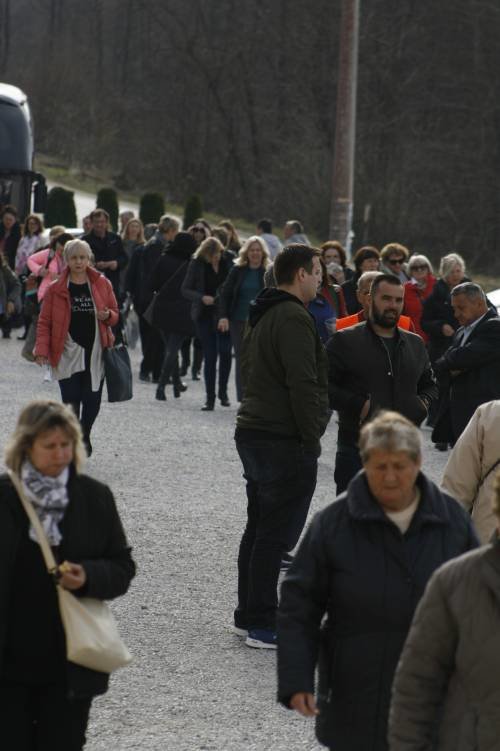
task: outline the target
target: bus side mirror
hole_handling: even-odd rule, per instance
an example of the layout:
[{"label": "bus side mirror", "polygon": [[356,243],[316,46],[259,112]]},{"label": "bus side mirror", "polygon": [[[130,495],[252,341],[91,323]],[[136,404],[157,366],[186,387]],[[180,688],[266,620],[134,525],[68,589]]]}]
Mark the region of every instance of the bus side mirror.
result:
[{"label": "bus side mirror", "polygon": [[47,188],[45,178],[41,175],[37,173],[35,176],[36,181],[33,188],[34,196],[33,208],[35,213],[45,213],[47,202]]}]

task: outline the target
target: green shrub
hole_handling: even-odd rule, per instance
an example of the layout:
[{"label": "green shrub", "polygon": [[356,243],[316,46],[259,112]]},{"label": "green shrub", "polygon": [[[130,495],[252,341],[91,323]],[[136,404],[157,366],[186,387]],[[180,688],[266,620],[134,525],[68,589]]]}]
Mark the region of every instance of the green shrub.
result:
[{"label": "green shrub", "polygon": [[77,227],[77,217],[74,199],[74,192],[61,187],[52,187],[48,193],[47,198],[46,210],[44,214],[44,222],[46,227],[51,227],[57,225],[62,225],[66,227]]},{"label": "green shrub", "polygon": [[203,210],[202,198],[198,193],[188,198],[185,205],[183,224],[184,230],[187,230],[196,220],[202,216]]},{"label": "green shrub", "polygon": [[111,227],[116,232],[118,228],[118,224],[119,206],[117,192],[112,188],[102,188],[97,192],[96,208],[104,209],[109,214]]},{"label": "green shrub", "polygon": [[140,219],[144,225],[152,223],[158,223],[160,218],[165,212],[165,202],[163,196],[159,193],[153,192],[143,194],[140,200],[140,206],[139,215]]}]

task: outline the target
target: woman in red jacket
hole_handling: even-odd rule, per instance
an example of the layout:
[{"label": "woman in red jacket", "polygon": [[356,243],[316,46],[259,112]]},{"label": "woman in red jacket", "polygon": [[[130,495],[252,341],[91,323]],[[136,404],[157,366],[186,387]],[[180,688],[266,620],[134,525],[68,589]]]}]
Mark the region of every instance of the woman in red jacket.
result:
[{"label": "woman in red jacket", "polygon": [[64,246],[64,258],[68,266],[56,281],[47,288],[38,320],[36,343],[34,353],[36,361],[39,365],[51,364],[54,376],[59,382],[63,402],[72,406],[81,423],[85,445],[89,456],[92,452],[90,433],[100,408],[104,375],[102,351],[114,344],[114,337],[110,328],[118,323],[118,308],[111,284],[102,274],[90,267],[91,247],[83,240],[71,240]]},{"label": "woman in red jacket", "polygon": [[426,343],[428,342],[428,337],[421,327],[421,321],[423,305],[423,301],[430,295],[436,282],[433,272],[432,266],[428,258],[424,255],[419,255],[415,254],[409,259],[408,268],[408,272],[410,275],[410,280],[404,284],[405,289],[403,313],[412,319],[416,333],[419,334]]}]

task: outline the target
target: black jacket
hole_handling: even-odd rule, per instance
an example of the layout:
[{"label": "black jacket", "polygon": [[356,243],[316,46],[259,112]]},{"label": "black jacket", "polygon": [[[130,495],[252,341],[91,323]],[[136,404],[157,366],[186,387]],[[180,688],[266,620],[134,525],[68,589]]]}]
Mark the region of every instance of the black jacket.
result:
[{"label": "black jacket", "polygon": [[469,514],[454,500],[421,473],[417,479],[421,500],[408,530],[404,535],[388,518],[371,494],[362,470],[351,482],[346,492],[313,519],[282,586],[278,620],[278,699],[287,706],[294,692],[314,692],[314,669],[319,662],[317,696],[320,712],[317,722],[317,734],[320,741],[338,751],[385,751],[387,747],[387,720],[393,674],[416,606],[432,573],[444,562],[476,547],[478,542]]},{"label": "black jacket", "polygon": [[421,324],[423,331],[427,333],[429,337],[429,342],[428,346],[430,358],[432,363],[441,356],[451,343],[453,337],[446,337],[442,332],[442,328],[444,324],[448,324],[456,331],[459,327],[451,303],[451,291],[449,286],[443,279],[439,279],[436,283],[431,293],[423,302]]},{"label": "black jacket", "polygon": [[357,285],[360,275],[357,271],[341,285],[342,290],[344,294],[344,299],[348,316],[354,314],[360,311],[362,307],[357,298]]},{"label": "black jacket", "polygon": [[[89,697],[106,692],[109,678],[107,674],[90,670],[66,661],[64,635],[59,614],[55,585],[46,570],[40,547],[28,538],[29,522],[16,492],[7,476],[3,474],[0,478],[0,678],[28,683],[35,682],[42,684],[60,680],[67,684],[70,697]],[[108,600],[125,594],[135,573],[135,568],[111,491],[107,486],[85,475],[77,475],[72,471],[68,485],[69,503],[60,526],[63,539],[56,555],[58,561],[68,560],[82,564],[87,574],[87,584],[77,594]]]},{"label": "black jacket", "polygon": [[181,334],[189,337],[194,334],[194,328],[191,316],[191,304],[183,295],[181,289],[191,258],[192,252],[196,245],[193,240],[194,248],[178,247],[175,239],[170,247],[161,256],[153,270],[151,278],[153,291],[157,293],[153,315],[153,322],[156,327],[167,334],[172,333]]},{"label": "black jacket", "polygon": [[437,394],[437,390],[425,345],[418,335],[396,328],[397,346],[396,357],[392,367],[386,349],[367,321],[352,327],[338,331],[330,339],[326,347],[329,360],[329,392],[331,408],[337,410],[339,415],[339,441],[356,444],[359,434],[359,419],[365,400],[372,399],[368,420],[380,409],[389,409],[398,411],[418,426],[426,417],[428,405]]},{"label": "black jacket", "polygon": [[108,278],[112,285],[117,300],[121,300],[122,294],[120,279],[120,272],[128,265],[128,257],[124,249],[121,236],[113,232],[106,232],[104,238],[100,238],[92,231],[80,238],[87,242],[90,246],[94,255],[96,264],[102,261],[108,262],[113,261],[117,262],[117,270],[104,269],[102,273]]},{"label": "black jacket", "polygon": [[452,344],[435,364],[435,370],[443,384],[445,393],[440,405],[433,436],[433,441],[449,441],[454,443],[459,437],[479,405],[500,398],[500,319],[495,310],[490,309],[472,331],[463,347],[460,344],[463,328],[459,329],[454,336]]},{"label": "black jacket", "polygon": [[145,310],[142,298],[142,294],[144,282],[143,273],[144,244],[137,244],[133,251],[128,265],[126,269],[125,278],[125,290],[131,296],[136,312],[140,314]]},{"label": "black jacket", "polygon": [[[239,266],[233,265],[224,283],[219,290],[218,301],[218,313],[220,318],[232,319],[238,300],[238,293],[247,270],[249,266]],[[261,266],[259,270],[260,274],[261,287],[264,288],[264,270]]]},{"label": "black jacket", "polygon": [[[192,320],[196,323],[202,314],[204,306],[202,302],[202,297],[206,294],[205,289],[205,266],[208,263],[201,258],[193,258],[190,262],[181,288],[182,294],[187,300],[191,301],[191,314]],[[220,263],[225,271],[226,277],[232,267],[234,260],[234,255],[229,251],[224,251]],[[217,312],[218,306],[218,301],[214,307],[214,312]]]},{"label": "black jacket", "polygon": [[[7,237],[3,251],[5,257],[11,269],[15,270],[15,261],[17,248],[21,238],[21,228],[19,222],[16,222],[11,229],[8,237]],[[0,222],[0,241],[4,238],[6,230],[2,222]]]}]

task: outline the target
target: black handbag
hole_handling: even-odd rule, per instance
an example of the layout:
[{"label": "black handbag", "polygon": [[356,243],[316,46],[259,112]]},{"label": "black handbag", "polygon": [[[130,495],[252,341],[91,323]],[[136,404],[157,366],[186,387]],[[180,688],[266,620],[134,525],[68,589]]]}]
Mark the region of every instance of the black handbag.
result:
[{"label": "black handbag", "polygon": [[118,345],[118,346],[104,349],[103,354],[106,384],[109,402],[120,402],[132,399],[133,394],[132,383],[132,371],[130,357],[126,345]]}]

